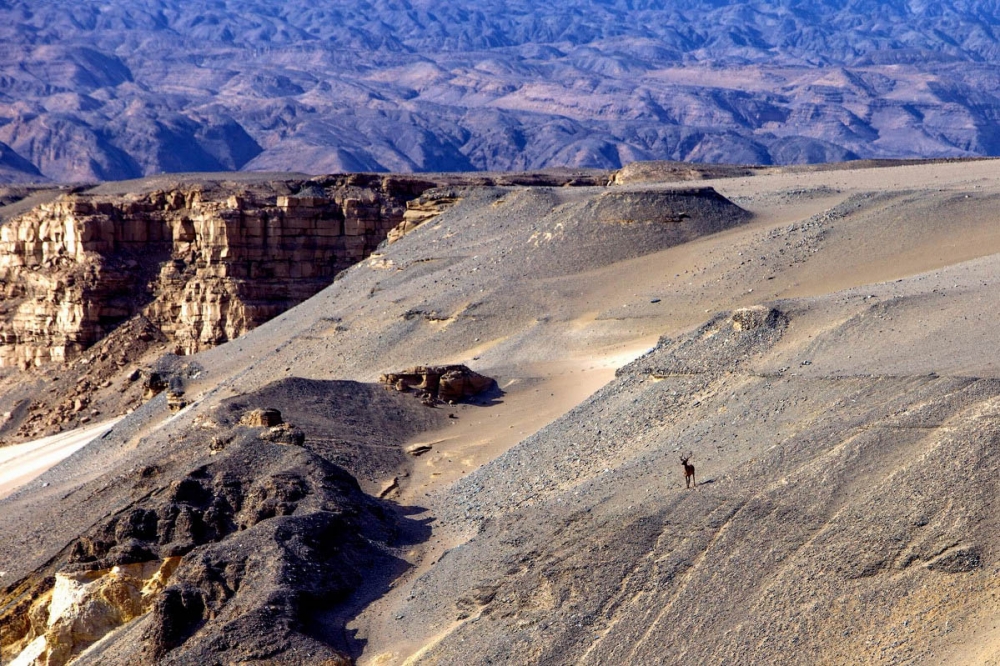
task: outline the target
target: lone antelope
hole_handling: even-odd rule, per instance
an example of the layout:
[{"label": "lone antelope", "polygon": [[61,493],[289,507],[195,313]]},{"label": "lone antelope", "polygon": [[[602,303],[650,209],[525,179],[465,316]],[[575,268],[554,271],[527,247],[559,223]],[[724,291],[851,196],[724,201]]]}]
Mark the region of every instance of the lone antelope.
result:
[{"label": "lone antelope", "polygon": [[694,465],[690,464],[689,461],[693,454],[689,452],[686,457],[682,456],[680,460],[684,469],[686,487],[689,488],[696,487],[695,474],[695,469]]}]

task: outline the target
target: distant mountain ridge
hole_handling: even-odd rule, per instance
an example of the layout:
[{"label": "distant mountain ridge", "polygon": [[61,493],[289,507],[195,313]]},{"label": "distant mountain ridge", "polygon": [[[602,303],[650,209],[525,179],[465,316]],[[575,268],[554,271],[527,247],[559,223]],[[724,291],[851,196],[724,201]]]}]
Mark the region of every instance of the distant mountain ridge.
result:
[{"label": "distant mountain ridge", "polygon": [[751,163],[796,163],[864,158],[1000,155],[1000,2],[836,2],[691,0],[656,2],[562,0],[538,5],[523,0],[327,2],[239,0],[139,0],[134,2],[25,0],[0,4],[0,181],[50,179],[64,181],[116,179],[175,171],[294,170],[307,172],[501,170],[570,166],[612,167],[642,159]]}]

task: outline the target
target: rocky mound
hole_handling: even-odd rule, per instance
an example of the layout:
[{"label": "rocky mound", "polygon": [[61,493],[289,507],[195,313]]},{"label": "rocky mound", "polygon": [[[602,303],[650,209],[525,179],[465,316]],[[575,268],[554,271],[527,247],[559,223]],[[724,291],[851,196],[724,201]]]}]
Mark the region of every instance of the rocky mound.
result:
[{"label": "rocky mound", "polygon": [[384,374],[379,377],[380,382],[400,392],[415,391],[426,403],[433,405],[439,401],[453,403],[474,397],[497,386],[495,380],[475,372],[463,365],[450,365],[448,366],[418,366],[399,372]]},{"label": "rocky mound", "polygon": [[[59,535],[77,531],[71,522],[49,523],[40,547],[56,549],[40,559],[29,551],[5,555],[6,567],[27,566],[32,572],[4,590],[4,656],[37,654],[46,663],[184,663],[219,659],[237,661],[268,659],[270,663],[347,663],[343,656],[350,648],[342,628],[356,606],[374,597],[408,565],[396,556],[397,550],[427,537],[427,528],[364,492],[338,459],[366,478],[400,471],[404,458],[400,445],[410,433],[441,422],[435,412],[372,386],[291,379],[224,404],[197,428],[172,442],[168,453],[131,460],[137,471],[127,481],[126,504],[89,492],[69,501],[66,522],[87,514],[92,525],[61,548]],[[383,455],[382,450],[395,446],[397,455]],[[295,426],[283,422],[303,417]]]}]

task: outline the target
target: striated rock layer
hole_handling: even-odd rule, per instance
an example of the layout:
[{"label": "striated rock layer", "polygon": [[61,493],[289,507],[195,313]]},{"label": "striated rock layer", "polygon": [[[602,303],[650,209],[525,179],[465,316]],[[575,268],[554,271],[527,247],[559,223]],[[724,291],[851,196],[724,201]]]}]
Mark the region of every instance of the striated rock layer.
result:
[{"label": "striated rock layer", "polygon": [[407,203],[435,183],[409,178],[354,175],[234,191],[202,185],[123,196],[76,193],[39,206],[7,223],[0,232],[0,365],[22,367],[72,359],[130,317],[142,313],[175,344],[177,353],[189,354],[236,337],[316,293],[331,282],[337,273],[369,255],[403,219]]}]

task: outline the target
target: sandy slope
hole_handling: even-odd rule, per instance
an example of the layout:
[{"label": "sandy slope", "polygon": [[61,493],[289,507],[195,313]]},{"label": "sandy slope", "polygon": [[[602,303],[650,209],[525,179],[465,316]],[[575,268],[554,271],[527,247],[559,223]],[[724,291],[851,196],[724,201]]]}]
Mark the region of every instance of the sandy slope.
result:
[{"label": "sandy slope", "polygon": [[[714,186],[758,215],[753,224],[619,264],[586,276],[589,289],[585,300],[603,315],[609,310],[621,318],[616,331],[627,330],[639,344],[651,344],[656,334],[682,330],[719,310],[788,296],[817,296],[855,287],[842,298],[858,304],[874,303],[864,285],[892,281],[996,253],[999,249],[995,219],[989,212],[999,184],[992,177],[994,163],[975,165],[946,165],[931,170],[918,167],[826,174],[796,174],[712,182]],[[923,347],[893,346],[891,337],[866,342],[853,331],[838,336],[846,350],[831,354],[838,362],[837,373],[898,372],[905,360],[911,372],[953,372],[995,376],[992,360],[980,354],[992,338],[995,322],[982,312],[983,290],[945,301],[932,315],[921,301],[913,305],[913,317],[923,318],[910,329],[928,329]],[[839,319],[851,319],[842,309],[831,319],[830,307],[822,303],[801,308],[794,320],[795,339],[804,347]],[[398,634],[396,616],[407,612],[405,603],[392,608],[392,601],[412,594],[413,587],[404,586],[369,612],[380,618],[369,632],[379,639]],[[420,639],[402,638],[391,642],[370,644],[366,657],[376,663],[392,663],[420,646]],[[952,329],[951,345],[934,344],[960,313],[974,313],[981,325]],[[784,261],[752,261],[790,246],[806,251]],[[989,266],[969,274],[972,268],[959,268],[966,289],[981,278],[989,280]],[[600,314],[580,326],[592,336],[600,332]],[[817,233],[787,229],[818,218]],[[639,298],[666,300],[669,317]],[[771,364],[775,369],[787,367],[794,355],[787,353]],[[896,297],[892,284],[880,288],[886,301]],[[933,184],[933,191],[912,193]],[[943,279],[954,289],[953,275]],[[823,366],[799,366],[807,371]],[[639,312],[626,313],[629,305]]]},{"label": "sandy slope", "polygon": [[0,449],[0,498],[4,497],[51,467],[109,431],[121,419],[117,418],[84,428]]}]

